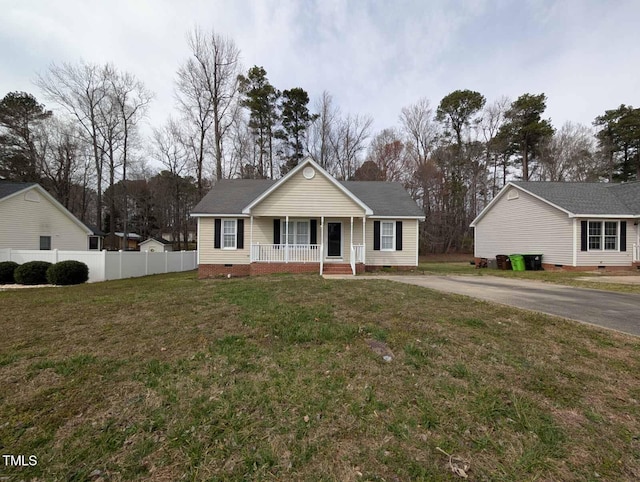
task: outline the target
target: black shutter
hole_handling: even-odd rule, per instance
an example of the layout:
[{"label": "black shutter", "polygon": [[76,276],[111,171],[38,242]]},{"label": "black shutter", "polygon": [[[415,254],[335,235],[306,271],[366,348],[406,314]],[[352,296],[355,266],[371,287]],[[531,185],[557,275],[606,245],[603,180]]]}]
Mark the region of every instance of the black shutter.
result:
[{"label": "black shutter", "polygon": [[588,249],[588,221],[581,221],[581,251],[587,251]]},{"label": "black shutter", "polygon": [[238,219],[237,222],[237,246],[236,244],[237,249],[244,249],[244,220],[242,219]]},{"label": "black shutter", "polygon": [[310,244],[315,245],[313,244],[317,244],[317,220],[315,219],[311,219],[310,222]]},{"label": "black shutter", "polygon": [[221,218],[220,220],[219,218],[214,220],[214,248],[216,249],[220,249],[221,247]]},{"label": "black shutter", "polygon": [[402,240],[403,242],[402,235],[402,225],[402,221],[396,221],[396,250],[398,251],[402,251]]},{"label": "black shutter", "polygon": [[625,252],[626,252],[627,249],[626,244],[626,232],[627,222],[625,221],[621,221],[620,224],[620,251]]},{"label": "black shutter", "polygon": [[273,244],[280,244],[280,219],[274,219],[273,222]]},{"label": "black shutter", "polygon": [[374,221],[374,250],[379,251],[380,249],[380,241],[381,243],[380,234],[380,221]]}]

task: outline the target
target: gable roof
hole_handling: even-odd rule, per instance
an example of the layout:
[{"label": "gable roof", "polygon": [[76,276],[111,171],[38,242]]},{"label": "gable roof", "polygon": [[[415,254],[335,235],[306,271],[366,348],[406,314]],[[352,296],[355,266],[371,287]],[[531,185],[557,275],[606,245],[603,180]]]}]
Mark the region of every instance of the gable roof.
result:
[{"label": "gable roof", "polygon": [[0,200],[10,196],[19,192],[27,188],[35,185],[35,183],[29,182],[19,182],[1,181],[0,179]]},{"label": "gable roof", "polygon": [[94,231],[82,222],[58,201],[47,191],[43,187],[36,183],[13,182],[1,180],[0,183],[0,201],[3,201],[20,193],[28,190],[35,189],[52,204],[57,208],[88,235],[93,235]]},{"label": "gable roof", "polygon": [[297,166],[276,182],[243,209],[243,214],[249,214],[252,208],[266,198],[280,186],[308,165],[310,165],[317,171],[334,185],[348,197],[362,208],[364,209],[365,214],[369,215],[373,214],[371,208],[365,204],[362,200],[358,198],[325,170],[310,157],[305,157]]},{"label": "gable roof", "polygon": [[570,217],[640,217],[640,182],[634,182],[621,184],[617,183],[551,182],[547,181],[512,181],[506,184],[494,199],[486,206],[471,224],[472,228],[496,202],[507,192],[509,185],[527,193],[564,212]]},{"label": "gable roof", "polygon": [[169,245],[173,244],[169,241],[159,236],[155,236],[157,237],[151,237],[140,243],[142,245],[154,241],[164,245]]},{"label": "gable roof", "polygon": [[275,190],[283,181],[300,170],[307,164],[311,164],[317,171],[322,173],[343,192],[366,210],[368,215],[379,216],[395,216],[424,218],[424,214],[409,195],[401,184],[397,183],[373,181],[337,181],[316,163],[309,158],[307,158],[280,180],[256,180],[246,179],[220,180],[214,186],[195,207],[190,214],[195,217],[204,216],[247,216],[251,207],[257,204]]}]

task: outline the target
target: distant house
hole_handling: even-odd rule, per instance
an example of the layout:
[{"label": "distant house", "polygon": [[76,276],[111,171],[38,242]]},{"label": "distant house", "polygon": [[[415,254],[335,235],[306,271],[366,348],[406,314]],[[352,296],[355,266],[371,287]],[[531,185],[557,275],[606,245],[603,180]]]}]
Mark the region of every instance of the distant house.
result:
[{"label": "distant house", "polygon": [[96,233],[78,219],[43,188],[35,183],[24,183],[4,181],[0,181],[0,248],[7,248],[33,250],[79,250],[100,249],[100,233]]},{"label": "distant house", "polygon": [[638,225],[640,218],[640,182],[620,184],[605,183],[509,182],[471,224],[475,229],[475,258],[493,258],[499,254],[543,254],[542,262],[545,269],[563,268],[585,270],[601,268],[626,269],[640,266],[640,232]]},{"label": "distant house", "polygon": [[168,252],[173,251],[172,243],[160,237],[156,237],[154,238],[150,238],[144,241],[139,244],[140,251],[145,252]]},{"label": "distant house", "polygon": [[387,267],[410,269],[418,265],[418,224],[425,216],[400,183],[339,181],[308,157],[280,180],[220,180],[194,209],[191,215],[198,219],[198,260],[200,277],[288,272],[292,273],[307,272],[352,274]]},{"label": "distant house", "polygon": [[[185,235],[182,231],[176,235],[169,231],[163,231],[160,235],[162,238],[170,242],[185,242]],[[186,242],[192,243],[196,242],[197,229],[193,228],[189,228],[187,231]]]},{"label": "distant house", "polygon": [[104,248],[108,250],[138,250],[139,246],[142,236],[135,233],[127,233],[127,241],[125,246],[124,239],[124,232],[115,232],[106,234],[104,240]]}]

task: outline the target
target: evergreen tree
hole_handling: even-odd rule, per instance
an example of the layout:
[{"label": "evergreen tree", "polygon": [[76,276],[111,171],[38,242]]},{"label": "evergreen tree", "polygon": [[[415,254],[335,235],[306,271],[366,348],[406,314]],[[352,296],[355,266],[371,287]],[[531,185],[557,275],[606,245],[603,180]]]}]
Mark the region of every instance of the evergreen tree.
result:
[{"label": "evergreen tree", "polygon": [[282,175],[295,167],[304,156],[304,149],[306,133],[309,126],[318,116],[310,114],[308,109],[309,97],[306,91],[301,88],[294,88],[292,89],[283,91],[282,95],[281,110],[281,124],[282,128],[276,133],[276,137],[283,141],[283,155],[285,163],[281,168]]}]

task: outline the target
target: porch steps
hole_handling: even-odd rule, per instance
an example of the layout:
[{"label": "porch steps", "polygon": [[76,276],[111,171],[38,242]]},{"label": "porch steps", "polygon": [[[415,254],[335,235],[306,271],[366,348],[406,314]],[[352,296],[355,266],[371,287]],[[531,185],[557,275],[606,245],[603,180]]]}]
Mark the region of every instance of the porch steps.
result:
[{"label": "porch steps", "polygon": [[323,275],[353,275],[352,270],[350,264],[343,264],[329,263],[323,265]]}]

